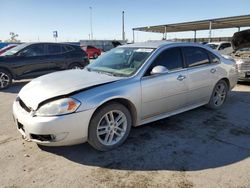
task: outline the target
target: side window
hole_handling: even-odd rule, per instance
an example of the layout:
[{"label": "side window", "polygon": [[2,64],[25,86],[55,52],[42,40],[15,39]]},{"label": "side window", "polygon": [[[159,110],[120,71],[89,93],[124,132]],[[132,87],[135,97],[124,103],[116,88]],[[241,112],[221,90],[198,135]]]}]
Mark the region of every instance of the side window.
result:
[{"label": "side window", "polygon": [[153,62],[146,73],[146,75],[150,75],[151,70],[156,66],[164,66],[169,70],[171,71],[176,70],[184,68],[183,67],[182,57],[180,48],[170,48],[172,49],[168,49],[160,53],[156,59]]},{"label": "side window", "polygon": [[62,50],[61,45],[52,44],[48,44],[48,53],[49,55],[53,55],[62,53]]},{"label": "side window", "polygon": [[73,47],[69,45],[66,45],[62,47],[62,53],[64,53],[69,52],[74,50],[74,48]]},{"label": "side window", "polygon": [[231,47],[231,43],[224,43],[220,46],[219,50],[222,50],[226,48]]},{"label": "side window", "polygon": [[220,61],[219,57],[218,57],[215,55],[211,53],[209,53],[211,61],[211,63],[216,64],[216,63],[220,63]]},{"label": "side window", "polygon": [[44,45],[42,44],[34,44],[24,49],[22,52],[26,57],[40,56],[44,55],[45,51],[44,49]]},{"label": "side window", "polygon": [[195,47],[184,47],[183,50],[187,66],[189,67],[193,67],[203,65],[208,64],[210,63],[208,55],[205,50],[201,49],[203,48]]}]

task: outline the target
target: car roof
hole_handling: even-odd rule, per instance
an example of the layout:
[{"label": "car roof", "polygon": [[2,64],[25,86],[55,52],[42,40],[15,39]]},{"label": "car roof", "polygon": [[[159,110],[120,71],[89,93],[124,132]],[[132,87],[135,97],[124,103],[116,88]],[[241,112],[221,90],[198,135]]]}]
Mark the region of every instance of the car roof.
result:
[{"label": "car roof", "polygon": [[124,45],[116,47],[118,48],[127,47],[145,48],[160,48],[166,46],[170,46],[174,45],[179,46],[185,45],[183,46],[193,46],[207,48],[207,47],[202,44],[191,42],[184,42],[168,41],[155,41],[151,42],[151,41],[149,42],[144,42],[129,44]]},{"label": "car roof", "polygon": [[222,41],[218,42],[211,42],[206,44],[216,44],[217,45],[225,43],[231,43],[227,41]]},{"label": "car roof", "polygon": [[29,42],[25,43],[22,44],[26,44],[28,47],[28,45],[37,44],[54,44],[65,45],[78,46],[79,46],[79,45],[67,43],[63,43],[49,42]]},{"label": "car roof", "polygon": [[127,44],[120,46],[117,47],[135,47],[150,48],[159,48],[159,47],[174,43],[175,42],[169,41],[152,41],[148,42],[138,42],[130,44]]}]

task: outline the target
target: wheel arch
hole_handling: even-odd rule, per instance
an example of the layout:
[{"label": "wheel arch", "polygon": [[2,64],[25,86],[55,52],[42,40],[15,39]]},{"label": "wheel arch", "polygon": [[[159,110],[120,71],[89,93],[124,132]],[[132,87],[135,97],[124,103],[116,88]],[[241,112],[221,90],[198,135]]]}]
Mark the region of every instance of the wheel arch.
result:
[{"label": "wheel arch", "polygon": [[123,98],[112,98],[114,99],[110,99],[100,104],[95,110],[91,117],[91,119],[92,119],[96,112],[104,106],[110,103],[115,102],[113,103],[118,103],[124,105],[129,111],[132,118],[132,126],[136,126],[137,122],[137,111],[135,106],[130,100]]},{"label": "wheel arch", "polygon": [[223,80],[227,83],[227,84],[229,91],[231,87],[230,82],[228,78],[225,77],[221,79],[218,81]]},{"label": "wheel arch", "polygon": [[16,77],[9,68],[0,66],[0,69],[2,69],[9,72],[11,74],[12,78],[13,79],[17,78]]}]

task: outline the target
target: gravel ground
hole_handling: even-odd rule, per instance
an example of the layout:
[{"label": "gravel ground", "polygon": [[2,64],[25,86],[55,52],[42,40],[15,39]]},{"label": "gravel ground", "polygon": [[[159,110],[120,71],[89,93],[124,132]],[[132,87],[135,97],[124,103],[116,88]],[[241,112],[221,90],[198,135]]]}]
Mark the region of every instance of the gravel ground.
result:
[{"label": "gravel ground", "polygon": [[178,187],[182,188],[201,187],[250,187],[250,90],[250,84],[238,84],[230,94],[227,102],[221,110],[212,111],[203,107],[133,129],[126,143],[117,149],[110,152],[97,152],[87,144],[64,147],[40,147],[33,143],[22,140],[13,123],[11,106],[18,92],[27,81],[17,82],[9,89],[0,92],[0,187],[95,187]]}]

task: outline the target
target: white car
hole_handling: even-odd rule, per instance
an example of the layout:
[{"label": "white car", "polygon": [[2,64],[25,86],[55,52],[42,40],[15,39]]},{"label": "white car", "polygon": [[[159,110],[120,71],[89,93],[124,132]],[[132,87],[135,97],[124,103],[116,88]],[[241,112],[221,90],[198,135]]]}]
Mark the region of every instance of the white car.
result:
[{"label": "white car", "polygon": [[228,42],[222,41],[224,42],[220,41],[222,42],[211,42],[206,44],[206,45],[215,50],[216,50],[220,51],[233,46],[230,44],[232,43]]},{"label": "white car", "polygon": [[13,105],[13,111],[15,123],[19,131],[25,138],[43,145],[53,146],[66,145],[88,142],[97,150],[106,151],[115,148],[123,143],[126,139],[132,126],[137,126],[171,116],[203,105],[216,109],[221,107],[227,98],[228,91],[237,84],[237,73],[235,62],[224,58],[217,52],[203,45],[191,43],[173,43],[163,41],[148,43],[137,43],[118,47],[106,53],[82,70],[63,71],[46,75],[33,80],[23,87]]}]

